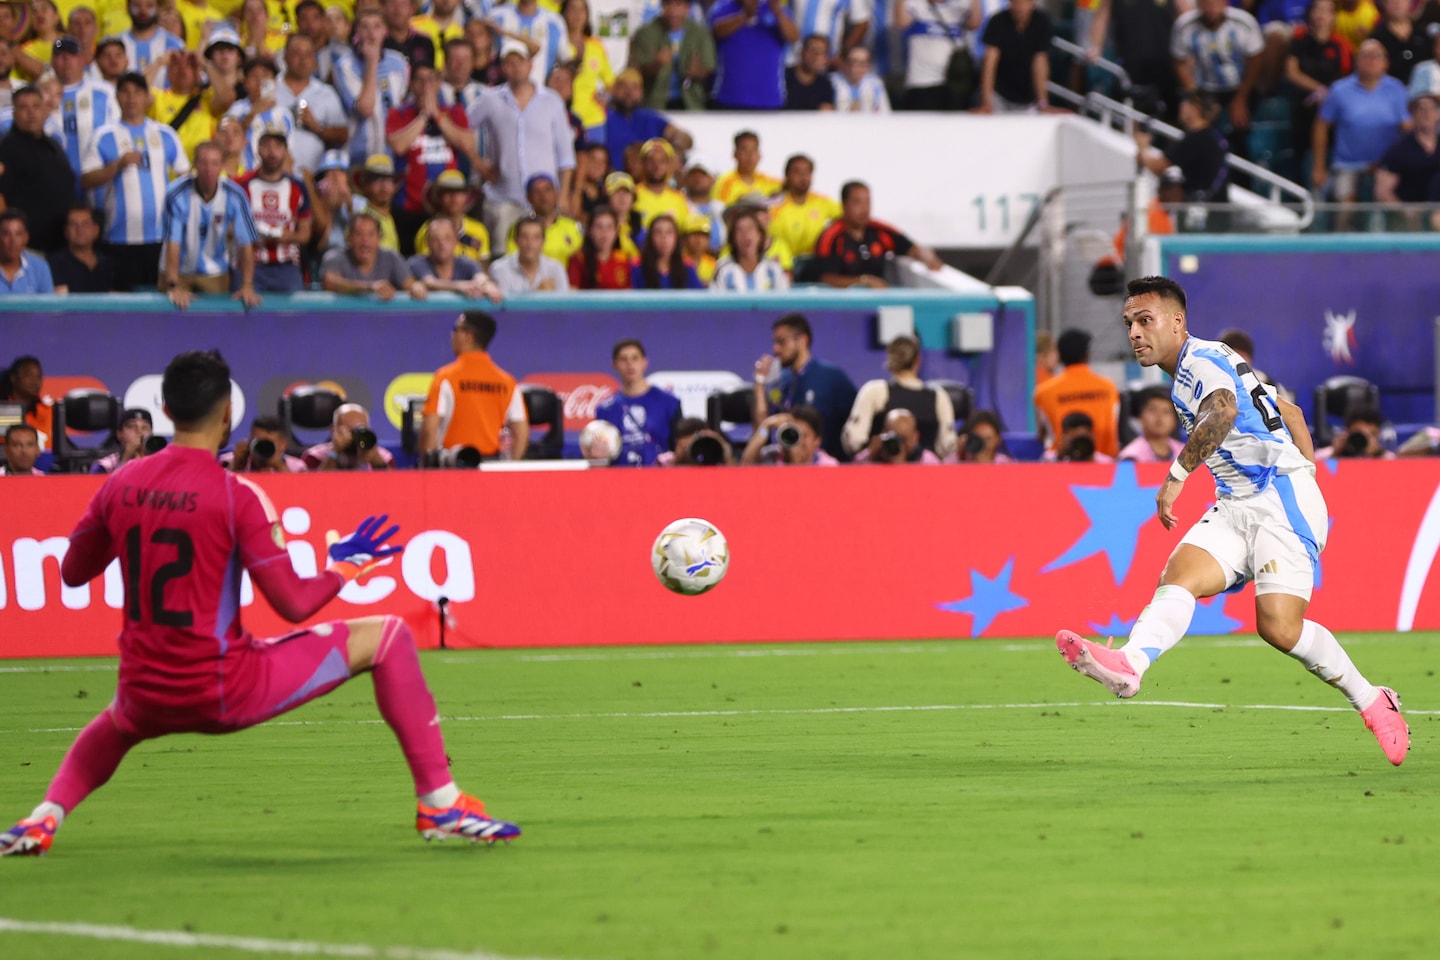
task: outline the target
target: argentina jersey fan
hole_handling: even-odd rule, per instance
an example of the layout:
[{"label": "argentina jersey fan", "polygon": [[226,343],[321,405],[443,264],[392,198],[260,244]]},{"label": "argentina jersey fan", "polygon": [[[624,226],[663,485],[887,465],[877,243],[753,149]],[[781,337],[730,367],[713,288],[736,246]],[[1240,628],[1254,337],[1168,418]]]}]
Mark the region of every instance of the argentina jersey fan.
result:
[{"label": "argentina jersey fan", "polygon": [[1218,449],[1205,460],[1214,475],[1218,497],[1247,496],[1265,490],[1276,475],[1309,469],[1310,463],[1292,441],[1281,416],[1274,388],[1260,382],[1248,363],[1223,343],[1191,337],[1187,340],[1178,357],[1171,399],[1188,434],[1193,431],[1204,398],[1221,389],[1234,391],[1238,413],[1230,431]]}]

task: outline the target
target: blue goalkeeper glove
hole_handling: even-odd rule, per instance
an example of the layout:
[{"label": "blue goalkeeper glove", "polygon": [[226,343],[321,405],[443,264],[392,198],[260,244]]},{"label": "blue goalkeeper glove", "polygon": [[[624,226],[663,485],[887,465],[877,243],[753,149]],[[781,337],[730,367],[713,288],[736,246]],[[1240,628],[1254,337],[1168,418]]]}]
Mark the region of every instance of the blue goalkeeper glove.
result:
[{"label": "blue goalkeeper glove", "polygon": [[348,581],[359,577],[388,558],[402,552],[403,545],[385,546],[385,542],[399,532],[398,524],[381,531],[388,518],[388,514],[377,517],[366,517],[358,526],[356,531],[330,545],[328,551],[330,562],[327,568],[335,571]]}]

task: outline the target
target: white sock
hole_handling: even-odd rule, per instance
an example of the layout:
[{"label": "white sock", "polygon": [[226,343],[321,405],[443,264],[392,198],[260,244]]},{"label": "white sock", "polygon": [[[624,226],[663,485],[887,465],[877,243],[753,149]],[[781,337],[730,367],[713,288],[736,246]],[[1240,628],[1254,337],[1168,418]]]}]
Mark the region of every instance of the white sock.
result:
[{"label": "white sock", "polygon": [[1299,640],[1288,655],[1301,662],[1312,673],[1327,683],[1340,690],[1355,709],[1364,711],[1378,698],[1379,692],[1358,670],[1331,631],[1316,622],[1305,620]]},{"label": "white sock", "polygon": [[32,812],[29,819],[34,820],[43,820],[46,816],[51,816],[55,817],[57,825],[62,824],[66,815],[64,809],[59,805],[52,802],[46,801],[37,806]]},{"label": "white sock", "polygon": [[425,794],[419,795],[418,799],[420,803],[428,807],[437,808],[445,808],[454,805],[458,800],[461,794],[456,784],[452,781],[444,786]]},{"label": "white sock", "polygon": [[1121,649],[1136,672],[1142,676],[1151,664],[1180,641],[1190,625],[1196,605],[1196,598],[1181,585],[1161,585],[1156,591],[1149,605],[1144,608],[1130,634],[1128,641]]}]

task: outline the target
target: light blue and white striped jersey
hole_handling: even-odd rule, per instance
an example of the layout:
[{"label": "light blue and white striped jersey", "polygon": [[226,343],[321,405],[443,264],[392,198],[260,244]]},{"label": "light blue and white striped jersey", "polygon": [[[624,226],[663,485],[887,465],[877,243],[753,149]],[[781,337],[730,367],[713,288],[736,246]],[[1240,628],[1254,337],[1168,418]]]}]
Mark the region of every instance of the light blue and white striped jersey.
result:
[{"label": "light blue and white striped jersey", "polygon": [[1194,428],[1203,400],[1220,389],[1235,392],[1238,413],[1234,425],[1220,446],[1206,461],[1215,478],[1217,497],[1242,498],[1265,491],[1277,474],[1286,474],[1308,469],[1311,465],[1294,443],[1282,420],[1275,389],[1261,382],[1248,363],[1223,343],[1189,337],[1179,353],[1171,399],[1188,434]]},{"label": "light blue and white striped jersey", "polygon": [[179,273],[184,276],[215,276],[229,273],[232,262],[231,247],[253,246],[258,235],[245,190],[229,179],[222,177],[212,198],[207,203],[196,189],[196,176],[192,173],[173,182],[165,196],[164,238],[167,243],[180,245]]},{"label": "light blue and white striped jersey", "polygon": [[64,89],[61,104],[58,112],[64,133],[66,152],[76,176],[77,189],[85,147],[98,129],[109,124],[119,123],[120,119],[114,87],[110,83],[85,79]]},{"label": "light blue and white striped jersey", "polygon": [[872,73],[863,77],[858,85],[854,85],[839,71],[829,74],[835,93],[835,108],[837,112],[880,113],[891,113],[891,106],[885,86],[879,77]]},{"label": "light blue and white striped jersey", "polygon": [[242,163],[245,170],[251,170],[259,167],[258,148],[261,136],[267,129],[276,128],[283,129],[288,143],[295,129],[294,115],[289,105],[282,106],[278,103],[270,109],[252,114],[249,98],[238,99],[226,112],[227,115],[243,122],[247,115],[251,117],[246,130],[247,141],[242,153]]},{"label": "light blue and white striped jersey", "polygon": [[388,49],[383,51],[377,67],[377,89],[375,110],[370,118],[360,118],[356,112],[356,103],[363,89],[365,63],[352,49],[337,57],[334,67],[334,82],[346,112],[352,119],[352,135],[349,149],[352,157],[362,161],[371,154],[388,152],[386,133],[386,119],[388,111],[403,102],[407,95],[409,80],[409,66],[404,54]]},{"label": "light blue and white striped jersey", "polygon": [[[487,19],[492,10],[503,0],[463,0],[463,6],[468,14],[467,19]],[[498,48],[498,41],[495,46]]]},{"label": "light blue and white striped jersey", "polygon": [[567,30],[564,20],[557,14],[543,7],[537,7],[535,13],[527,17],[523,15],[510,3],[493,8],[488,19],[505,30],[528,37],[539,45],[539,50],[532,60],[531,80],[539,87],[543,87],[555,63],[564,52],[567,41]]},{"label": "light blue and white striped jersey", "polygon": [[852,10],[852,0],[791,0],[789,12],[799,30],[800,38],[787,53],[787,63],[792,65],[798,60],[800,49],[807,37],[817,34],[827,37],[830,42],[830,53],[832,57],[839,56],[847,18],[855,19],[856,23],[869,20],[868,10],[863,12]]},{"label": "light blue and white striped jersey", "polygon": [[87,145],[82,163],[82,172],[97,171],[133,149],[142,155],[142,163],[127,166],[109,183],[103,187],[103,203],[105,214],[105,242],[115,244],[161,243],[165,195],[171,175],[179,176],[189,172],[190,164],[177,133],[168,126],[146,118],[140,125],[131,126],[121,122],[101,127]]},{"label": "light blue and white striped jersey", "polygon": [[1171,34],[1171,55],[1174,59],[1191,61],[1196,85],[1200,90],[1211,92],[1227,92],[1238,88],[1245,71],[1246,63],[1263,51],[1265,41],[1260,26],[1250,13],[1234,7],[1228,7],[1221,24],[1213,30],[1202,23],[1199,10],[1191,10],[1177,18]]},{"label": "light blue and white striped jersey", "polygon": [[762,258],[753,272],[747,272],[738,262],[727,256],[718,261],[710,289],[737,292],[752,292],[789,289],[790,281],[785,269],[773,258]]},{"label": "light blue and white striped jersey", "polygon": [[181,39],[163,28],[158,28],[153,36],[147,40],[140,40],[134,34],[133,30],[120,34],[119,38],[126,52],[130,71],[142,73],[155,61],[164,59],[170,51],[185,49],[185,44]]}]

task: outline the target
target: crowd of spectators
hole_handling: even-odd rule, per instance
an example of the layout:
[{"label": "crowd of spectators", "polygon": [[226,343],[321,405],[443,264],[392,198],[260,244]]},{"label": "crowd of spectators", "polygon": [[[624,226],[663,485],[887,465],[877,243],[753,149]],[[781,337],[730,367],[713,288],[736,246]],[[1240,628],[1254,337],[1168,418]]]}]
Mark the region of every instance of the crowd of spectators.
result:
[{"label": "crowd of spectators", "polygon": [[[220,0],[35,0],[28,4],[0,2],[0,202],[7,214],[0,252],[0,293],[80,293],[161,290],[182,310],[196,294],[230,294],[246,304],[308,288],[388,297],[446,289],[472,298],[566,289],[780,290],[799,280],[885,283],[884,264],[914,244],[894,229],[846,214],[854,242],[833,244],[803,273],[840,204],[809,190],[815,162],[803,154],[786,158],[783,180],[763,165],[758,135],[736,136],[734,170],[711,170],[691,160],[685,112],[710,109],[887,112],[893,96],[884,79],[915,65],[914,82],[896,89],[900,108],[950,107],[944,74],[949,54],[978,38],[980,2],[907,0],[894,11],[869,3],[768,0],[637,3],[627,24],[627,62],[612,64],[587,0],[425,1]],[[1044,105],[1043,76],[1014,57],[1044,59],[1050,22],[1031,0],[1017,0],[986,27],[995,50],[973,71],[983,79],[973,101],[981,109]],[[900,35],[908,55],[892,64],[888,49]],[[431,239],[442,220],[453,227],[438,245]]]}]

